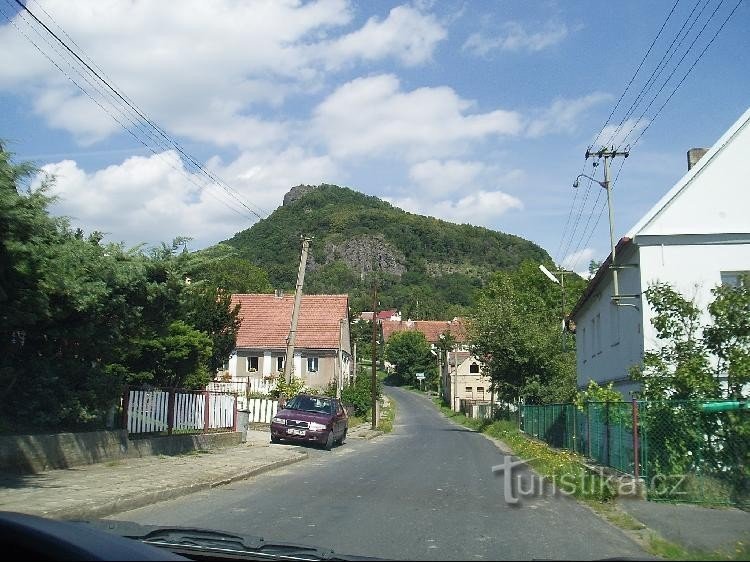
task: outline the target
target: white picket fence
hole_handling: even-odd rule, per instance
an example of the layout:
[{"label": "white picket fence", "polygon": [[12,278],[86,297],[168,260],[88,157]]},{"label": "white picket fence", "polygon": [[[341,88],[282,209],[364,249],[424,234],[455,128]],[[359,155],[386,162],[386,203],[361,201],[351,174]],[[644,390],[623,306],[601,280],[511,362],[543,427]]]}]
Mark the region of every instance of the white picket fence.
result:
[{"label": "white picket fence", "polygon": [[265,399],[249,399],[248,404],[246,409],[249,413],[249,417],[248,421],[254,423],[261,423],[270,424],[272,419],[278,411],[279,403],[277,400]]},{"label": "white picket fence", "polygon": [[224,382],[216,381],[209,383],[206,390],[214,392],[229,393],[235,394],[238,399],[238,408],[243,410],[247,409],[248,402],[247,397],[250,393],[268,395],[275,387],[275,383],[258,378],[248,378],[244,380]]},{"label": "white picket fence", "polygon": [[[174,395],[171,430],[181,432],[205,431],[214,429],[230,429],[234,428],[237,396],[230,394],[212,392],[204,392],[176,391]],[[127,392],[126,427],[129,434],[168,432],[170,428],[169,419],[169,402],[170,392],[157,390],[152,391],[131,390]],[[205,413],[208,405],[208,417]]]}]

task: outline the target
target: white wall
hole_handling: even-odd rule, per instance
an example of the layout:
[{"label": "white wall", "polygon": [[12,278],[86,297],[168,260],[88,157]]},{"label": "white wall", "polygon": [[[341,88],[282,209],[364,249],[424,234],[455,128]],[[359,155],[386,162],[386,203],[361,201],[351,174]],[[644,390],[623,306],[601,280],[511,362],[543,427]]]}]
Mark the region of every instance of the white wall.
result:
[{"label": "white wall", "polygon": [[[616,381],[616,388],[629,398],[627,394],[634,386],[626,381],[630,367],[641,362],[643,353],[642,327],[643,323],[643,308],[641,298],[621,300],[625,304],[638,306],[616,306],[612,304],[611,297],[614,293],[611,271],[600,283],[576,317],[577,382],[579,387],[585,387],[591,379],[600,384],[610,381]],[[641,272],[639,268],[620,269],[618,275],[619,291],[621,295],[641,293]],[[637,248],[631,244],[616,257],[616,263],[621,264],[640,265]]]},{"label": "white wall", "polygon": [[[707,307],[714,298],[710,291],[721,283],[720,271],[750,270],[750,240],[745,244],[717,245],[713,244],[699,245],[682,245],[646,246],[641,248],[640,252],[643,271],[644,291],[651,282],[661,281],[669,283],[686,298],[694,298],[696,305],[703,310],[702,325],[711,322]],[[645,349],[654,349],[660,346],[651,322],[654,313],[646,304],[644,339]]]},{"label": "white wall", "polygon": [[[600,384],[615,380],[615,387],[628,399],[630,390],[637,390],[637,386],[627,381],[629,367],[641,363],[644,351],[657,349],[661,345],[651,322],[653,313],[644,296],[637,300],[626,300],[622,302],[638,304],[640,311],[630,307],[616,307],[609,301],[613,292],[611,272],[600,284],[576,319],[578,386],[583,387],[592,379]],[[620,270],[620,294],[638,293],[646,290],[650,283],[658,281],[669,283],[686,298],[694,298],[696,303],[704,312],[701,323],[708,324],[711,320],[706,306],[714,299],[711,290],[721,283],[721,272],[750,270],[750,240],[745,244],[708,244],[635,246],[631,244],[618,260],[621,263],[639,263],[639,269]],[[677,241],[680,237],[668,237],[667,241]],[[618,314],[620,323],[612,324]],[[598,330],[593,330],[598,320]]]}]

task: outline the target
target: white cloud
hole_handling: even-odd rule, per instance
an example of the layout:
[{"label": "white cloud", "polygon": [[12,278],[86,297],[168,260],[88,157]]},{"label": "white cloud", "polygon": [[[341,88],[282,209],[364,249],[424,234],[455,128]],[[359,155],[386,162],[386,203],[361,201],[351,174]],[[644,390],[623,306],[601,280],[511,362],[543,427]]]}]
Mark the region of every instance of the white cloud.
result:
[{"label": "white cloud", "polygon": [[[72,3],[62,0],[38,0],[42,6],[111,79],[153,119],[168,130],[201,141],[247,148],[272,143],[286,132],[287,125],[261,117],[261,106],[279,107],[291,95],[307,95],[322,88],[326,71],[355,62],[389,59],[411,66],[430,60],[435,47],[447,34],[434,17],[407,6],[396,7],[383,19],[372,18],[359,29],[347,30],[355,15],[348,0],[280,0],[216,1],[183,0],[179,3],[83,0]],[[0,26],[0,90],[30,96],[35,110],[51,127],[67,130],[83,144],[99,141],[119,130],[119,125],[74,86],[9,24]],[[63,70],[87,89],[91,88],[72,65],[71,59],[51,54]],[[52,51],[18,15],[13,22],[47,50]],[[39,17],[46,20],[43,10],[39,9]]]},{"label": "white cloud", "polygon": [[617,147],[632,143],[649,123],[648,119],[643,118],[638,120],[634,119],[627,119],[621,124],[610,124],[606,126],[598,136],[593,139],[592,146],[596,149],[601,146],[613,146]]},{"label": "white cloud", "polygon": [[514,209],[523,209],[523,202],[515,197],[501,191],[488,191],[480,190],[456,200],[445,199],[447,200],[430,201],[410,197],[404,198],[386,198],[390,203],[410,212],[427,215],[457,223],[467,223],[475,225],[481,225],[493,228],[499,218],[508,211]]},{"label": "white cloud", "polygon": [[468,113],[473,103],[460,97],[450,87],[422,88],[406,92],[402,91],[397,76],[388,74],[356,79],[343,85],[329,96],[315,109],[312,128],[315,135],[324,140],[333,154],[339,157],[373,155],[394,153],[412,158],[431,157],[454,152],[465,143],[491,137],[514,135],[521,133],[522,123],[520,115],[514,111],[497,110],[485,113]]},{"label": "white cloud", "polygon": [[482,162],[466,162],[455,160],[441,161],[432,159],[414,164],[409,171],[409,178],[424,190],[436,195],[448,194],[458,190],[465,190],[471,186],[486,167]]},{"label": "white cloud", "polygon": [[[205,186],[205,177],[188,173],[175,152],[168,151],[151,157],[131,157],[121,163],[89,173],[80,168],[75,161],[67,160],[43,166],[42,172],[56,177],[50,193],[59,197],[53,208],[53,213],[71,217],[72,223],[88,231],[97,230],[109,233],[108,239],[134,244],[142,242],[153,244],[182,235],[193,237],[195,246],[200,247],[225,239],[256,222],[254,218],[217,186]],[[329,158],[310,155],[299,148],[294,147],[279,153],[245,153],[225,167],[216,158],[206,166],[238,191],[251,208],[271,211],[280,204],[284,193],[292,186],[304,182],[314,183],[328,180],[338,172]]]},{"label": "white cloud", "polygon": [[534,138],[553,133],[566,133],[575,130],[578,120],[587,110],[596,105],[610,100],[613,96],[600,92],[595,92],[582,97],[570,99],[558,99],[553,102],[550,107],[540,112],[529,124],[527,130],[527,135]]},{"label": "white cloud", "polygon": [[516,52],[520,51],[537,52],[560,43],[569,35],[569,29],[565,23],[550,21],[542,26],[531,31],[527,29],[518,22],[506,22],[501,28],[499,32],[486,33],[478,32],[471,34],[463,45],[463,49],[479,56],[485,56],[495,50]]},{"label": "white cloud", "polygon": [[392,57],[410,67],[430,60],[437,43],[444,39],[447,34],[445,30],[432,15],[426,14],[407,6],[399,6],[392,9],[387,18],[382,21],[375,17],[369,19],[362,28],[349,34],[321,45],[321,54],[330,66],[338,66],[345,62],[359,59],[371,61]]},{"label": "white cloud", "polygon": [[[564,269],[572,270],[572,269],[581,267],[585,270],[595,255],[594,249],[590,248],[585,248],[569,254],[563,258],[561,265]],[[586,275],[580,274],[584,277],[588,277],[588,273],[586,270]]]}]

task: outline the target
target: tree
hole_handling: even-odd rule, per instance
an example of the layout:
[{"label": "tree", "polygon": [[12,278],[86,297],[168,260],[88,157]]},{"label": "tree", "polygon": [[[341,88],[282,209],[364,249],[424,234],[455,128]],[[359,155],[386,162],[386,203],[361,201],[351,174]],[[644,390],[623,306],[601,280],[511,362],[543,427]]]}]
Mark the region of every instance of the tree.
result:
[{"label": "tree", "polygon": [[[538,265],[533,262],[525,262],[515,270],[497,272],[477,297],[477,302],[469,319],[469,342],[472,352],[485,362],[485,374],[491,378],[493,387],[500,398],[509,401],[523,397],[528,402],[564,402],[572,400],[576,389],[575,356],[572,344],[565,352],[561,347],[560,288],[538,272]],[[586,284],[582,279],[572,276],[566,282],[566,303],[575,303]]]},{"label": "tree", "polygon": [[385,349],[385,357],[387,361],[395,365],[395,374],[403,384],[416,384],[416,372],[423,372],[427,375],[435,369],[434,358],[430,351],[430,346],[423,333],[416,331],[401,331],[393,334],[387,343]]},{"label": "tree", "polygon": [[750,382],[750,277],[745,276],[736,287],[724,284],[712,290],[715,298],[708,308],[713,323],[704,329],[704,339],[706,347],[717,358],[716,375],[727,374],[727,398],[737,400],[743,398],[743,390]]},{"label": "tree", "polygon": [[702,328],[700,323],[701,311],[694,302],[685,298],[666,283],[654,283],[644,293],[649,304],[654,312],[652,323],[662,344],[657,350],[647,350],[644,354],[643,366],[633,372],[633,378],[642,383],[642,397],[649,400],[676,399],[708,399],[718,397],[719,388],[709,366],[707,349],[702,338]]}]

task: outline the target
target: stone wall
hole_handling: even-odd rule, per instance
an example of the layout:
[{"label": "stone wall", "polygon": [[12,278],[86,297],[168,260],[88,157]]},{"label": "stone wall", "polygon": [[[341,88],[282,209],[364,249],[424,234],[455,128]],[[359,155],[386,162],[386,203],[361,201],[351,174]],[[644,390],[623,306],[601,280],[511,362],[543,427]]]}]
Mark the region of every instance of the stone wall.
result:
[{"label": "stone wall", "polygon": [[72,433],[0,436],[0,471],[16,473],[34,473],[54,469],[64,469],[83,465],[162,454],[173,455],[199,450],[211,450],[240,444],[242,437],[240,432],[233,432],[164,436],[145,438],[129,439],[125,430]]}]

